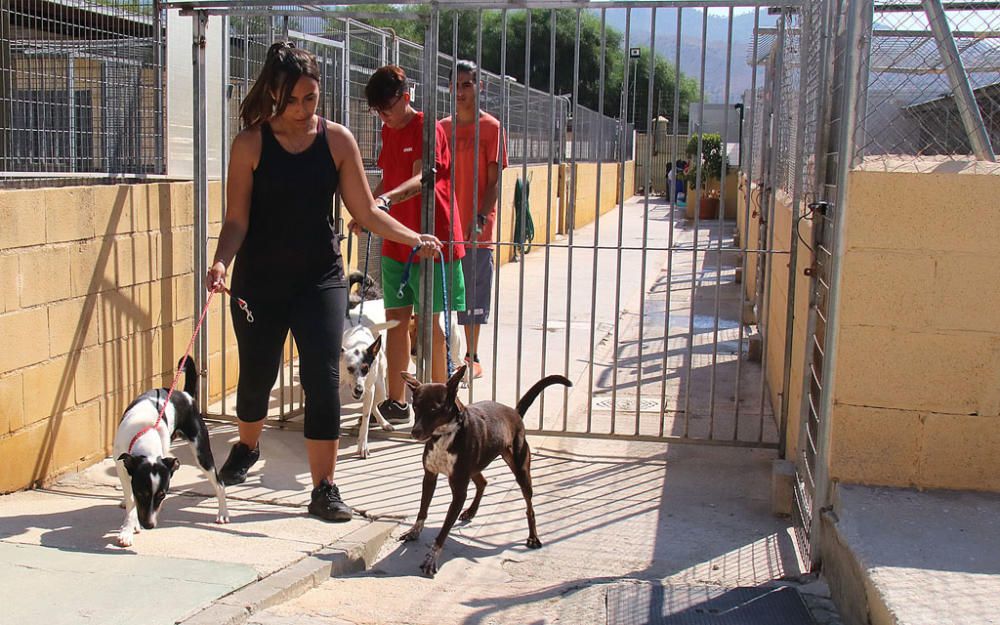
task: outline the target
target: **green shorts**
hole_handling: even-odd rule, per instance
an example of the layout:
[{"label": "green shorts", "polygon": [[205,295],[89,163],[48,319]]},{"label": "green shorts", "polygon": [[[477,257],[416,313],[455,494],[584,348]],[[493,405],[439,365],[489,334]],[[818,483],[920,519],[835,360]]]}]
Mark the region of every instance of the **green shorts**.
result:
[{"label": "green shorts", "polygon": [[[381,260],[383,295],[384,307],[388,309],[413,306],[416,313],[419,306],[420,280],[420,261],[415,260],[410,272],[409,279],[400,298],[398,291],[404,269],[405,263],[383,256]],[[448,285],[449,311],[465,310],[465,284],[461,260],[443,264],[444,270],[449,278]],[[433,312],[438,313],[444,310],[441,263],[434,263],[434,285]]]}]

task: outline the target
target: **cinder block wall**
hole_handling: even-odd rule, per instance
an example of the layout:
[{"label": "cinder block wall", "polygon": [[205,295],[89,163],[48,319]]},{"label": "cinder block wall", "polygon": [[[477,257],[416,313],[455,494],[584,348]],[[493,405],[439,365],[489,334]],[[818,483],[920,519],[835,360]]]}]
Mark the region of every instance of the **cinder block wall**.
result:
[{"label": "cinder block wall", "polygon": [[[839,357],[831,432],[830,475],[841,482],[891,486],[1000,491],[1000,368],[1000,274],[1000,202],[1000,165],[927,159],[905,163],[870,160],[851,173],[848,192],[850,213],[847,230],[839,322]],[[774,255],[767,307],[758,311],[767,327],[767,376],[769,395],[777,415],[781,403],[788,279],[788,255]],[[809,282],[802,272],[812,255],[799,240],[787,434],[790,452],[798,442]],[[778,195],[774,217],[775,249],[790,250],[791,208],[787,196]],[[753,217],[746,223],[742,193],[737,217],[743,247],[756,246],[758,221]],[[754,296],[756,256],[750,253],[743,287],[748,298]],[[801,222],[802,238],[811,240],[810,223]]]},{"label": "cinder block wall", "polygon": [[[119,417],[134,395],[146,388],[168,384],[193,329],[193,237],[191,184],[157,184],[0,191],[0,331],[7,345],[0,352],[0,493],[40,484],[58,474],[90,464],[108,455]],[[214,186],[210,202],[219,206],[218,186]]]},{"label": "cinder block wall", "polygon": [[[558,166],[554,164],[551,171],[552,177],[551,194],[548,183],[549,169],[547,165],[529,165],[526,169],[526,175],[523,167],[515,165],[505,169],[502,178],[502,187],[498,204],[497,235],[500,241],[505,242],[513,241],[514,229],[514,199],[517,180],[525,176],[530,180],[529,199],[529,208],[534,229],[533,244],[542,244],[553,240],[558,229],[561,207],[558,195]],[[513,247],[509,245],[502,245],[497,260],[499,265],[509,262],[513,253]]]},{"label": "cinder block wall", "polygon": [[929,159],[910,163],[867,162],[850,176],[849,194],[851,210],[846,233],[847,254],[844,269],[835,411],[832,423],[831,477],[846,482],[899,486],[1000,491],[1000,279],[1000,165],[971,162],[942,162]]},{"label": "cinder block wall", "polygon": [[[572,222],[577,229],[595,221],[598,209],[603,214],[615,209],[622,200],[621,187],[621,163],[614,163],[577,163],[575,206]],[[635,182],[635,161],[628,161],[625,165],[625,189],[630,190],[626,197],[631,197]],[[598,198],[597,180],[600,179],[600,197]]]},{"label": "cinder block wall", "polygon": [[[800,426],[800,410],[805,370],[804,364],[810,281],[803,271],[811,262],[811,252],[793,232],[793,215],[791,197],[779,190],[775,198],[773,242],[773,250],[784,252],[790,251],[793,244],[798,246],[793,301],[794,305],[790,376],[788,388],[788,419],[785,430],[788,449],[794,449],[797,444]],[[766,345],[767,390],[775,416],[780,418],[783,394],[787,391],[783,388],[788,320],[790,253],[769,254],[764,263],[771,263],[770,287],[764,305],[757,312],[759,326],[763,322]],[[807,241],[811,241],[811,222],[803,219],[799,224],[799,234]]]}]

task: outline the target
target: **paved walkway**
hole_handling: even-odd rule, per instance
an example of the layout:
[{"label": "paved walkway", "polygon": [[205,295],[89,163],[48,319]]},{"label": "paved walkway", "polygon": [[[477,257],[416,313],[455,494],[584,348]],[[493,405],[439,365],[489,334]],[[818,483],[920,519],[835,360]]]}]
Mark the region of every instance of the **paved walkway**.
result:
[{"label": "paved walkway", "polygon": [[[453,530],[435,579],[422,578],[418,569],[450,498],[446,487],[440,486],[421,542],[402,544],[394,540],[419,508],[421,447],[400,437],[372,436],[372,458],[359,460],[352,437],[345,437],[336,477],[345,498],[361,514],[346,525],[329,525],[306,516],[310,485],[299,428],[292,422],[287,429],[267,428],[262,441],[263,458],[244,485],[228,489],[232,524],[214,525],[214,501],[184,445],[175,451],[182,462],[159,528],[138,534],[134,548],[122,550],[112,544],[122,514],[111,460],[64,478],[47,490],[20,492],[0,499],[0,625],[33,621],[59,623],[254,623],[261,625],[332,623],[605,623],[607,593],[621,584],[666,582],[720,587],[767,584],[801,575],[788,524],[769,513],[771,450],[571,438],[532,437],[535,503],[543,549],[526,550],[524,510],[519,490],[501,461],[486,471],[489,484],[478,518]],[[474,388],[475,397],[489,396],[495,369],[497,399],[510,403],[540,375],[545,352],[545,372],[560,371],[567,360],[581,396],[589,382],[590,312],[572,304],[594,284],[592,259],[564,283],[575,285],[582,275],[587,289],[573,286],[569,320],[549,308],[549,324],[533,323],[545,310],[545,298],[506,296],[497,315],[497,363]],[[611,332],[622,311],[636,311],[641,294],[662,283],[665,254],[626,266],[615,298],[602,291],[593,308],[598,345]],[[510,275],[534,285],[545,275],[545,253],[537,247],[522,263],[501,269],[501,289],[507,294]],[[631,203],[621,217],[623,241],[634,241],[643,226],[643,211]],[[233,424],[221,423],[212,428],[213,449],[222,457],[236,436]],[[825,623],[836,623],[835,614],[819,609],[827,604],[821,583],[808,596]],[[150,595],[171,597],[140,615],[131,599]],[[609,284],[618,271],[617,257],[612,272],[599,262],[597,283]],[[661,205],[657,232],[669,234],[669,215]],[[551,249],[548,293],[559,293],[551,267],[558,250]],[[53,589],[71,583],[72,590],[60,593],[28,592],[32,588]],[[628,337],[635,323],[619,323],[619,338]],[[547,401],[560,408],[559,391],[549,391]],[[618,211],[601,218],[618,229]],[[511,369],[520,352],[523,370]],[[595,374],[604,390],[608,377]]]}]

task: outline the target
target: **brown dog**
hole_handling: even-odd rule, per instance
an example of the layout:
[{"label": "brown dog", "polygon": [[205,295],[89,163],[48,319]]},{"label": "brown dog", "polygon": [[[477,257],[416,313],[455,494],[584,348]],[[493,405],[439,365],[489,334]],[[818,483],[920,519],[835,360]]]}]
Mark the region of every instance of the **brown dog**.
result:
[{"label": "brown dog", "polygon": [[[403,541],[411,541],[418,538],[423,528],[439,474],[447,475],[452,493],[452,500],[441,529],[420,569],[431,577],[437,572],[437,560],[449,531],[457,519],[469,522],[476,514],[487,482],[481,473],[497,456],[501,456],[512,471],[525,499],[529,534],[526,544],[530,549],[542,547],[537,534],[532,501],[532,484],[530,470],[530,449],[527,442],[522,417],[543,389],[553,384],[573,385],[561,375],[546,376],[529,389],[518,403],[516,409],[491,401],[483,401],[464,406],[457,397],[458,385],[467,371],[464,365],[454,373],[446,384],[434,383],[422,384],[406,371],[401,374],[413,393],[414,425],[411,432],[413,438],[426,443],[423,458],[424,474],[420,507],[415,524],[399,538]],[[459,512],[464,505],[470,480],[476,484],[476,493],[472,505],[459,516]]]}]

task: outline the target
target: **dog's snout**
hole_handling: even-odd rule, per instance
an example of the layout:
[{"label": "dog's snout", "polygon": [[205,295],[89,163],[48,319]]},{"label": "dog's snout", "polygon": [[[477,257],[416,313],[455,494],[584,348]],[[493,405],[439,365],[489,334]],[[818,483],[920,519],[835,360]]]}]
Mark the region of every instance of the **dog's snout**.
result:
[{"label": "dog's snout", "polygon": [[355,400],[359,399],[363,396],[364,392],[364,385],[356,385],[353,389],[352,393]]}]

